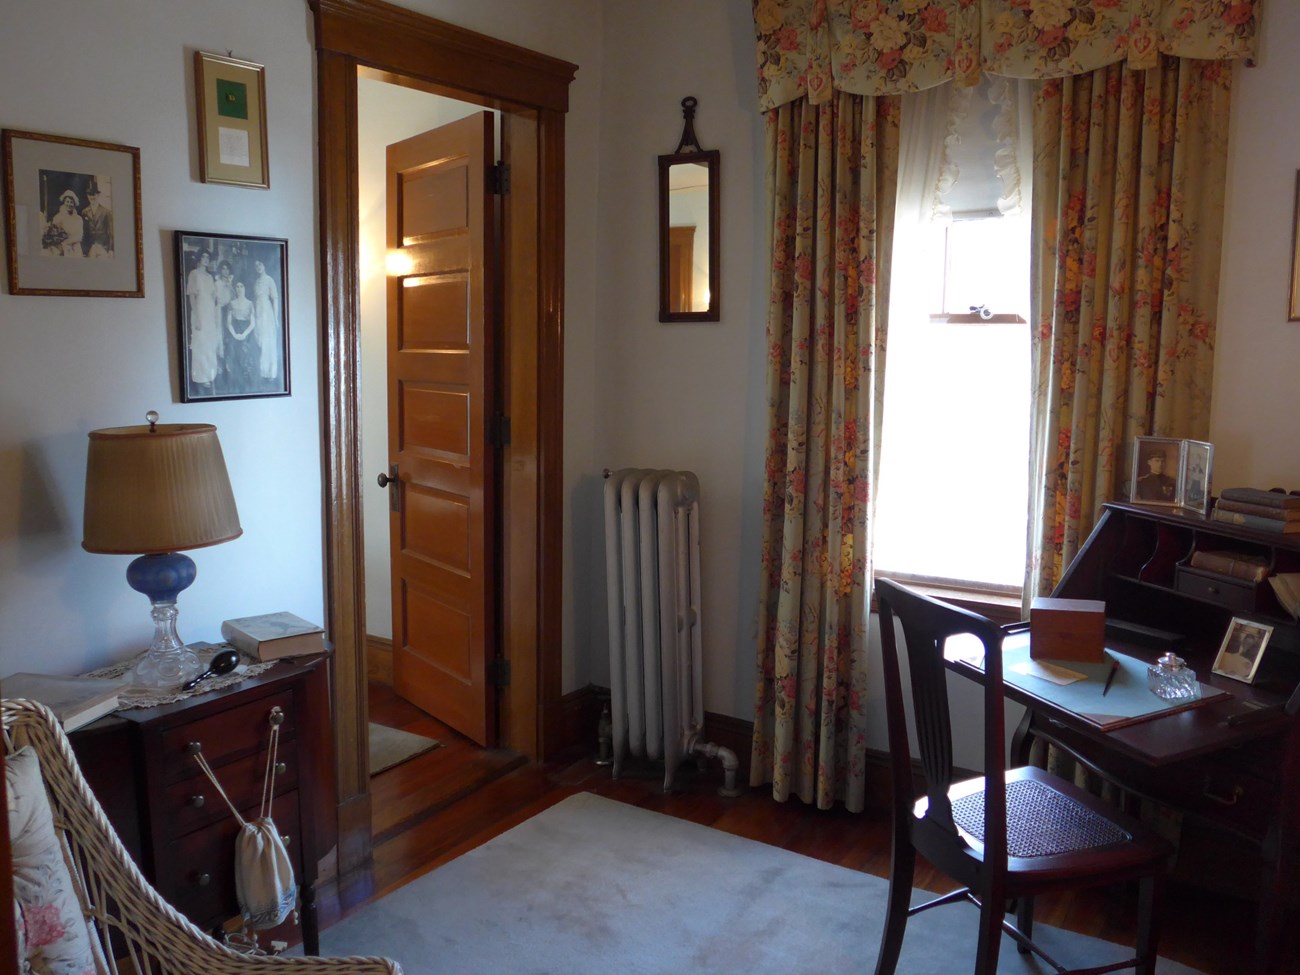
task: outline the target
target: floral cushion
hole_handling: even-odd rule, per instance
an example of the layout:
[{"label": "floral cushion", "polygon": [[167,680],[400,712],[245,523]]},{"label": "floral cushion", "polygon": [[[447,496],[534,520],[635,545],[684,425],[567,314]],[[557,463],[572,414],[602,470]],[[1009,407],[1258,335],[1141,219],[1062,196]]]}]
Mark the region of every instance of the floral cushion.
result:
[{"label": "floral cushion", "polygon": [[87,924],[74,889],[68,866],[53,826],[53,821],[36,753],[28,746],[6,756],[5,771],[14,882],[20,948],[25,957],[19,961],[20,970],[40,975],[92,975],[96,972]]}]

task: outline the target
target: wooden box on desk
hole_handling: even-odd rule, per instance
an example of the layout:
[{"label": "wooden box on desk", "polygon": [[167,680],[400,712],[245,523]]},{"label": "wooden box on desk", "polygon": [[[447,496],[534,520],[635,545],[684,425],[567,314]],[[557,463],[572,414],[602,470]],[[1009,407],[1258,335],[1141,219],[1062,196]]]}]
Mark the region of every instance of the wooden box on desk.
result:
[{"label": "wooden box on desk", "polygon": [[1036,597],[1031,604],[1030,617],[1030,654],[1032,659],[1047,659],[1086,662],[1100,662],[1104,661],[1105,631],[1105,602],[1097,600]]}]

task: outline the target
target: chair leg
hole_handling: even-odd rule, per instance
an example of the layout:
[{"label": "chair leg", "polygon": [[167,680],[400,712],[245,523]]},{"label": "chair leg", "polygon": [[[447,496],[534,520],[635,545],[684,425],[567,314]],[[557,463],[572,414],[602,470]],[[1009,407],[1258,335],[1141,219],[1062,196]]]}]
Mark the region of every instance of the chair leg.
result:
[{"label": "chair leg", "polygon": [[1135,975],[1155,975],[1158,945],[1157,919],[1163,888],[1162,878],[1158,875],[1143,878],[1139,885],[1138,927],[1136,949],[1137,963],[1135,967]]},{"label": "chair leg", "polygon": [[1002,933],[1002,924],[1006,909],[1006,900],[1000,887],[997,891],[984,890],[980,892],[980,910],[979,929],[976,958],[975,975],[993,975],[997,972]]},{"label": "chair leg", "polygon": [[[1017,918],[1016,924],[1021,933],[1028,939],[1032,939],[1034,908],[1034,898],[1026,896],[1018,898],[1016,913]],[[1017,942],[1017,949],[1020,954],[1026,954],[1030,952],[1029,947],[1024,944]]]},{"label": "chair leg", "polygon": [[894,975],[900,955],[911,897],[915,863],[915,851],[908,841],[901,844],[895,844],[891,860],[890,884],[884,930],[878,954],[875,975]]}]

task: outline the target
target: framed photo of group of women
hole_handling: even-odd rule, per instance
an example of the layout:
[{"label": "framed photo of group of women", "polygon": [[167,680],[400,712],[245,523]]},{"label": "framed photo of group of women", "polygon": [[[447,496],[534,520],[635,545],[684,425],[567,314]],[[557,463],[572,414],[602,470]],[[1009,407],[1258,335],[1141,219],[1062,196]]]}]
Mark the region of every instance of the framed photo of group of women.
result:
[{"label": "framed photo of group of women", "polygon": [[290,395],[289,335],[286,311],[288,282],[287,239],[178,231],[174,232],[181,402],[221,400]]}]

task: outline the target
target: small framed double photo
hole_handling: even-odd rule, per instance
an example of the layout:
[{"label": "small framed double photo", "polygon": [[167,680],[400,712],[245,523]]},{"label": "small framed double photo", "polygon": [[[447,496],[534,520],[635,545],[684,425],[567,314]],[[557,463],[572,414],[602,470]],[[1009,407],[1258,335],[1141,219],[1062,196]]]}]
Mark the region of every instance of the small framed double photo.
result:
[{"label": "small framed double photo", "polygon": [[1212,673],[1249,683],[1253,682],[1266,646],[1273,632],[1273,626],[1239,618],[1232,618],[1218,654],[1212,666]]},{"label": "small framed double photo", "polygon": [[215,54],[195,52],[195,87],[197,106],[200,176],[202,182],[231,184],[263,188],[269,188],[269,167],[267,147],[265,68],[261,65]]},{"label": "small framed double photo", "polygon": [[175,245],[178,340],[180,367],[180,397],[182,402],[289,396],[289,334],[286,310],[288,281],[287,243],[284,239],[175,231]]},{"label": "small framed double photo", "polygon": [[1156,437],[1137,437],[1134,442],[1130,494],[1131,500],[1146,504],[1188,508],[1205,515],[1209,509],[1213,446],[1207,442]]}]

